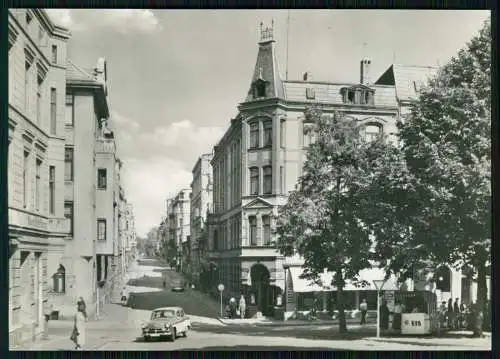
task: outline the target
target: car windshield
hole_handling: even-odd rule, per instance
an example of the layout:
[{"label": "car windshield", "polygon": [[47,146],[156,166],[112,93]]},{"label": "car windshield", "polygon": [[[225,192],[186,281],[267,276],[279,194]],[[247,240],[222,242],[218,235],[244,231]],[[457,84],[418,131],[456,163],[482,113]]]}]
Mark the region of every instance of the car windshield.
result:
[{"label": "car windshield", "polygon": [[154,311],[152,314],[151,319],[167,318],[171,318],[175,317],[175,311],[173,310],[157,310],[159,311]]}]

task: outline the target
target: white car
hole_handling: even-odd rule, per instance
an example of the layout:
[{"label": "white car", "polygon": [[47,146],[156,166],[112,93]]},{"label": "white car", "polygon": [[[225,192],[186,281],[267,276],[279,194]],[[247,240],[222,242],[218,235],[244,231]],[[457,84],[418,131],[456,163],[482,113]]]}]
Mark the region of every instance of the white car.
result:
[{"label": "white car", "polygon": [[153,338],[168,338],[172,341],[175,341],[177,337],[181,334],[186,338],[191,327],[190,318],[185,315],[184,310],[180,307],[161,307],[163,308],[158,308],[152,311],[150,319],[147,323],[141,325],[142,335],[145,341],[148,341]]}]

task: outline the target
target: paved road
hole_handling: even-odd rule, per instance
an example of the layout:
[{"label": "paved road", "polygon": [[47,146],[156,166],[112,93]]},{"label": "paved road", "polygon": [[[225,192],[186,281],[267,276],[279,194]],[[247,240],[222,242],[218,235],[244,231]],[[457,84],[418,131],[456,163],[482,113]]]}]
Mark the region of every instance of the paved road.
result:
[{"label": "paved road", "polygon": [[[220,310],[220,304],[208,295],[196,290],[190,288],[186,288],[185,292],[171,292],[172,284],[175,279],[183,278],[181,274],[170,268],[163,262],[156,260],[138,260],[138,278],[132,279],[128,282],[129,289],[135,293],[130,293],[129,299],[127,305],[133,309],[150,310],[163,306],[182,306],[188,315],[204,316],[212,318],[218,318]],[[158,290],[154,292],[148,291],[135,291],[134,287],[149,288]],[[162,272],[166,273],[167,284],[166,288],[163,288]],[[144,271],[145,265],[150,268],[154,268],[148,273],[141,275]],[[152,277],[153,272],[156,276]]]}]

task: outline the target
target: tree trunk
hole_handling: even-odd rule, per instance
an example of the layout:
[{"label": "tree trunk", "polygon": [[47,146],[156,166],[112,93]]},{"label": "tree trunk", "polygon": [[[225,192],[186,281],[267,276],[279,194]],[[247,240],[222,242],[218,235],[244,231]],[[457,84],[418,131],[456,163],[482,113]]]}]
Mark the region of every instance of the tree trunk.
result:
[{"label": "tree trunk", "polygon": [[343,279],[342,272],[341,270],[337,270],[337,279],[336,283],[337,289],[337,306],[339,314],[339,332],[342,333],[347,333],[346,319],[345,315],[344,306],[344,297],[343,293],[344,283]]},{"label": "tree trunk", "polygon": [[474,336],[483,336],[483,326],[485,310],[485,306],[487,301],[487,292],[486,275],[486,271],[485,264],[481,263],[478,267],[477,286],[477,301],[475,306],[476,310],[474,314],[475,316]]}]

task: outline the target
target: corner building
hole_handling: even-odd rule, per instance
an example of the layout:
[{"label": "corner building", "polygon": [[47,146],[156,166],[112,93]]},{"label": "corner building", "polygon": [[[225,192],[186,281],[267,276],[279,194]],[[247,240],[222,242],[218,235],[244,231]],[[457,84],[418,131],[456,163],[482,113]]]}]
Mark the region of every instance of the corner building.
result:
[{"label": "corner building", "polygon": [[212,164],[214,176],[213,209],[209,216],[209,256],[211,263],[210,286],[214,292],[218,283],[222,283],[226,286],[225,296],[245,294],[251,310],[270,315],[275,304],[277,295],[283,293],[285,286],[285,267],[289,267],[287,275],[295,292],[311,291],[308,281],[299,278],[302,263],[289,263],[275,250],[274,217],[278,211],[278,207],[286,203],[288,192],[293,190],[301,173],[307,148],[313,139],[304,134],[304,128],[309,125],[304,118],[304,112],[309,105],[320,104],[326,114],[340,111],[364,124],[364,134],[368,140],[385,132],[393,142],[399,110],[394,86],[376,85],[371,82],[370,59],[360,60],[360,83],[336,83],[313,81],[309,73],[304,74],[303,81],[284,81],[280,75],[273,36],[273,28],[262,29],[255,67],[246,99],[238,106],[239,113],[214,149]]}]

